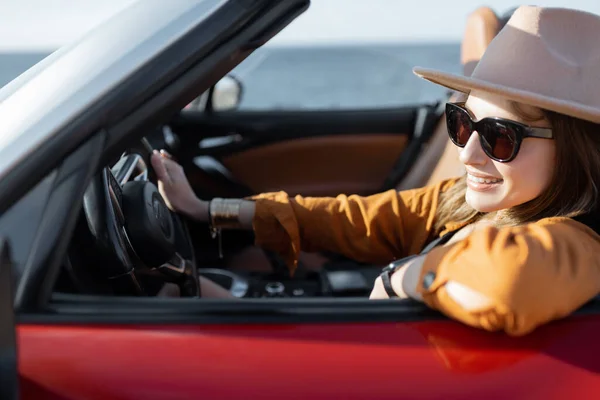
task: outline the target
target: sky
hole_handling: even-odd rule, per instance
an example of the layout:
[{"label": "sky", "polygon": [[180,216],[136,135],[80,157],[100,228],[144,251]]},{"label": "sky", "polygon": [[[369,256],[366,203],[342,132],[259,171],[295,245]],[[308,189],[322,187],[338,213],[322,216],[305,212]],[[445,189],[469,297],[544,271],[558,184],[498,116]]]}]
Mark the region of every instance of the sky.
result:
[{"label": "sky", "polygon": [[[456,42],[460,39],[467,14],[482,5],[488,5],[500,14],[519,4],[509,0],[453,0],[313,0],[310,9],[273,39],[268,45],[284,45],[371,42]],[[79,37],[136,0],[0,0],[0,51],[53,50]],[[535,5],[576,8],[600,14],[600,0],[539,0]],[[184,0],[162,0],[167,1],[188,1]]]}]

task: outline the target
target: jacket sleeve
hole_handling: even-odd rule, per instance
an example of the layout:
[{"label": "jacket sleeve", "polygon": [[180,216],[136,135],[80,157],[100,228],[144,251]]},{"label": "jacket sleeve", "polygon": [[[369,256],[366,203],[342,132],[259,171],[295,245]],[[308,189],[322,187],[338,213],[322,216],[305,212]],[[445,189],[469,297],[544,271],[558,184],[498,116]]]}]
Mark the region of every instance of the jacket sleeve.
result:
[{"label": "jacket sleeve", "polygon": [[262,194],[251,198],[257,204],[253,224],[257,245],[281,254],[291,270],[295,269],[300,249],[307,252],[328,251],[341,254],[358,261],[385,264],[409,254],[418,253],[433,233],[434,218],[440,192],[454,184],[455,179],[424,188],[399,192],[392,190],[366,197],[356,195],[316,198],[296,196],[292,198],[283,192]]},{"label": "jacket sleeve", "polygon": [[[486,227],[473,233],[465,239],[447,247],[435,248],[425,257],[417,289],[429,306],[469,325],[491,331],[504,331],[511,335],[522,335],[530,332],[540,325],[553,320],[565,317],[600,293],[600,260],[597,255],[600,251],[600,236],[583,224],[567,218],[552,218],[518,227],[498,228]],[[448,282],[458,283],[486,297],[489,301],[477,308],[467,307],[464,302],[449,293]]]}]

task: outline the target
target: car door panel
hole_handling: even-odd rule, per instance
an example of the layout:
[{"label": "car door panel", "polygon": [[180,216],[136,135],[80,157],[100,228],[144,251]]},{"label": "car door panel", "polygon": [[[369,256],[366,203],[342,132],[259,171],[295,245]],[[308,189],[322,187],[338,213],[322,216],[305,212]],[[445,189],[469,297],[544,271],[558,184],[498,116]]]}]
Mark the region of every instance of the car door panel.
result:
[{"label": "car door panel", "polygon": [[197,182],[199,175],[207,172],[206,168],[191,161],[200,157],[210,157],[217,162],[231,184],[240,184],[247,188],[245,195],[268,191],[284,190],[292,194],[315,195],[323,196],[344,193],[371,194],[378,191],[395,164],[402,155],[412,137],[418,106],[393,109],[336,111],[227,112],[210,114],[184,112],[172,121],[171,128],[182,139],[181,156],[188,165],[196,165],[189,172],[191,182]]},{"label": "car door panel", "polygon": [[473,329],[452,321],[441,319],[418,322],[232,324],[198,325],[96,324],[72,326],[66,325],[20,325],[19,330],[21,372],[26,379],[23,399],[30,399],[44,388],[58,399],[168,399],[223,398],[354,399],[519,398],[551,400],[569,398],[594,399],[600,389],[599,350],[593,344],[600,333],[600,319],[594,316],[577,316],[541,328],[526,337],[514,338]]},{"label": "car door panel", "polygon": [[383,180],[401,154],[408,140],[408,135],[388,134],[366,134],[364,135],[342,135],[306,138],[280,142],[254,148],[225,157],[223,163],[237,179],[246,185],[255,193],[283,190],[292,195],[299,194],[315,196],[324,196],[339,193],[348,193],[367,194],[375,192],[382,186]]}]

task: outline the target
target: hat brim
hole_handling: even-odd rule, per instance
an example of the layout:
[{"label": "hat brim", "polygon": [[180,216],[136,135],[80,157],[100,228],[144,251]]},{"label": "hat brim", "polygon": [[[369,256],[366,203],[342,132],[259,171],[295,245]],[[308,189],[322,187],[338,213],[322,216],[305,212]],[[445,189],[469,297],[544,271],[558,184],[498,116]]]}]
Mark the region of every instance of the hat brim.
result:
[{"label": "hat brim", "polygon": [[504,97],[510,100],[534,106],[596,123],[600,123],[600,109],[575,102],[541,95],[528,91],[500,85],[479,79],[445,72],[427,68],[415,67],[412,72],[418,76],[433,83],[461,92],[468,94],[473,90],[482,91]]}]

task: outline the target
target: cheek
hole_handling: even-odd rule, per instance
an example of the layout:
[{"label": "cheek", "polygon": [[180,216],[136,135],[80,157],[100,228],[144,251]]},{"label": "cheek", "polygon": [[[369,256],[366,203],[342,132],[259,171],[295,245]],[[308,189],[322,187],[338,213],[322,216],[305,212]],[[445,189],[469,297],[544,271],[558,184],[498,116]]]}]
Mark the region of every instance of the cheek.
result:
[{"label": "cheek", "polygon": [[506,194],[513,206],[532,200],[540,195],[549,185],[554,173],[555,167],[555,146],[554,141],[543,139],[526,139],[523,143],[517,158],[508,164],[496,163],[496,167],[505,180],[507,193]]}]

